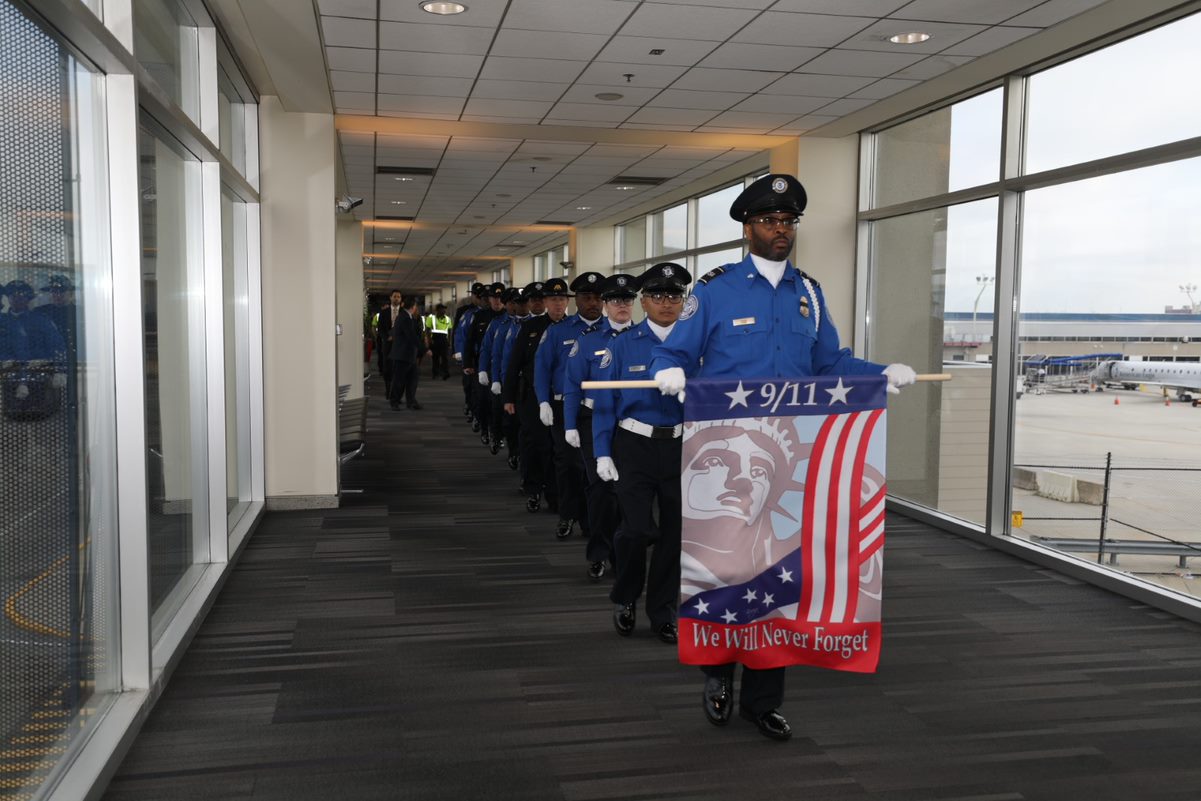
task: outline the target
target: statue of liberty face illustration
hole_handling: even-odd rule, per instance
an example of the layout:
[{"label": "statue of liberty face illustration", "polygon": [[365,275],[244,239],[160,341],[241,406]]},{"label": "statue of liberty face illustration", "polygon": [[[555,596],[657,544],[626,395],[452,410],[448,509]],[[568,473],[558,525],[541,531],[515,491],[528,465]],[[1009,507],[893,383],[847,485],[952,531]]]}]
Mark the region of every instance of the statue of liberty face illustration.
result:
[{"label": "statue of liberty face illustration", "polygon": [[734,436],[706,441],[695,455],[684,467],[685,506],[688,517],[695,519],[712,519],[720,517],[735,517],[750,525],[757,521],[769,499],[777,467],[777,454],[759,447],[746,432]]}]

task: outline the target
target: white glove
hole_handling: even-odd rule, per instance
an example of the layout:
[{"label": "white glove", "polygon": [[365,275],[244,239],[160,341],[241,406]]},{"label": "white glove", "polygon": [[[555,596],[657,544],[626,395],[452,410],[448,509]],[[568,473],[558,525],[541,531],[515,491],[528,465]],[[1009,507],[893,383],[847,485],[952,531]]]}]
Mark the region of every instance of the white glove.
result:
[{"label": "white glove", "polygon": [[22,383],[17,386],[14,392],[15,398],[21,400],[28,398],[30,391],[28,385]]},{"label": "white glove", "polygon": [[502,384],[498,381],[493,381],[490,388],[493,395],[501,396],[502,390]]},{"label": "white glove", "polygon": [[543,425],[549,427],[553,425],[554,419],[553,410],[549,402],[543,402],[539,404],[539,416]]},{"label": "white glove", "polygon": [[682,404],[685,400],[685,394],[684,389],[686,380],[683,368],[666,368],[655,373],[653,377],[662,395],[670,395],[674,394]]},{"label": "white glove", "polygon": [[483,386],[488,387],[490,384],[487,373],[483,371],[477,372],[479,383]]},{"label": "white glove", "polygon": [[581,444],[579,433],[577,429],[570,429],[565,431],[565,440],[567,444],[574,448],[580,448]]},{"label": "white glove", "polygon": [[67,384],[67,377],[65,373],[55,373],[51,379],[51,383],[52,387],[59,389],[65,388]]},{"label": "white glove", "polygon": [[599,457],[597,460],[597,475],[604,481],[612,482],[617,481],[619,477],[613,460],[609,457]]},{"label": "white glove", "polygon": [[456,362],[462,362],[462,356],[461,352],[453,353],[453,357]]},{"label": "white glove", "polygon": [[889,365],[882,371],[888,381],[887,392],[891,394],[899,394],[899,387],[906,386],[915,383],[916,379],[916,372],[906,364],[894,363]]}]

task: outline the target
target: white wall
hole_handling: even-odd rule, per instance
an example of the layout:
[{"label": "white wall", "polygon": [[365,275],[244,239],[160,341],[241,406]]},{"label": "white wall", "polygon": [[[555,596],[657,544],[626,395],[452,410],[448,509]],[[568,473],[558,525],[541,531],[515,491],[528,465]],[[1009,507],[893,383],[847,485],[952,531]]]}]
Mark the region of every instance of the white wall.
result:
[{"label": "white wall", "polygon": [[342,333],[336,337],[337,349],[337,375],[338,385],[350,385],[349,398],[363,397],[364,353],[363,324],[365,290],[361,251],[362,234],[360,222],[351,220],[338,220],[336,227],[336,317]]},{"label": "white wall", "polygon": [[337,459],[335,331],[335,219],[333,211],[335,170],[335,135],[332,115],[286,113],[275,96],[263,96],[260,104],[264,401],[265,492],[269,506],[280,509],[337,505]]}]

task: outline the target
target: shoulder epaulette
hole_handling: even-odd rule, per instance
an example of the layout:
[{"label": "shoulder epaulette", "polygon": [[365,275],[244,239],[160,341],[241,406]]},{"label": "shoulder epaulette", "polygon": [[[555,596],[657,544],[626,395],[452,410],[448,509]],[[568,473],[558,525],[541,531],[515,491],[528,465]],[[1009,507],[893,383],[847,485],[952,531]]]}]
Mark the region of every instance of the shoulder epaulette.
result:
[{"label": "shoulder epaulette", "polygon": [[702,285],[706,284],[711,280],[721,275],[726,272],[726,267],[725,265],[714,268],[697,280],[697,285]]},{"label": "shoulder epaulette", "polygon": [[815,288],[820,288],[820,282],[816,279],[809,275],[803,271],[800,271],[800,274],[803,279],[807,279]]}]

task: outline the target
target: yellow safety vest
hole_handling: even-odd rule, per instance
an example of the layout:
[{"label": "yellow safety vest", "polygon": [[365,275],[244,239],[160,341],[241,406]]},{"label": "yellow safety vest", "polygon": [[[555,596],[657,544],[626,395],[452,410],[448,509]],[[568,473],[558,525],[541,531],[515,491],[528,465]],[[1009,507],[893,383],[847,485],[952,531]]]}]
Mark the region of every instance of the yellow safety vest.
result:
[{"label": "yellow safety vest", "polygon": [[434,333],[448,334],[452,325],[451,317],[444,315],[440,317],[432,314],[426,316],[426,329]]}]

